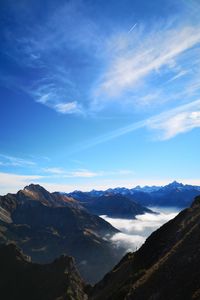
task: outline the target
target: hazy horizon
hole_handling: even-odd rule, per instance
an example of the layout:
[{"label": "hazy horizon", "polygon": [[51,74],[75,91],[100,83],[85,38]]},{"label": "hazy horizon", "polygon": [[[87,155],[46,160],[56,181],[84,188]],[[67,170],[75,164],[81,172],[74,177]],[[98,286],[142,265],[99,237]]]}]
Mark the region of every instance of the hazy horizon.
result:
[{"label": "hazy horizon", "polygon": [[[81,185],[79,186],[74,185],[74,189],[67,186],[68,185],[63,185],[45,184],[38,182],[27,182],[21,183],[17,186],[19,187],[14,186],[14,188],[13,189],[12,183],[5,188],[3,189],[5,193],[0,193],[0,195],[3,195],[9,193],[16,193],[20,190],[31,184],[39,185],[46,189],[48,191],[52,193],[55,192],[67,193],[71,193],[76,191],[87,192],[91,192],[92,190],[101,191],[105,191],[108,189],[126,188],[129,189],[135,188],[139,185],[141,188],[148,187],[163,187],[170,184],[174,182],[180,183],[184,185],[188,185],[199,186],[200,188],[200,184],[197,183],[199,182],[194,180],[188,181],[183,180],[181,183],[181,181],[174,180],[172,181],[148,181],[151,183],[150,185],[146,184],[140,185],[140,184],[125,186],[110,186],[109,184],[104,186],[100,185],[95,188],[94,186],[91,188],[83,187],[83,189],[81,189]],[[14,185],[16,185],[15,181]],[[62,189],[57,189],[60,188]]]}]

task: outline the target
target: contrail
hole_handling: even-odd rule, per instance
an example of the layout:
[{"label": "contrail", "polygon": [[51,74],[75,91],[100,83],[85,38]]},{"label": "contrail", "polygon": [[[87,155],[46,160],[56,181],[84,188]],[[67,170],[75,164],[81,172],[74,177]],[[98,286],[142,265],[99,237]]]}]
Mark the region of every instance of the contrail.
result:
[{"label": "contrail", "polygon": [[184,104],[179,106],[160,113],[161,114],[154,115],[141,121],[135,122],[129,125],[112,131],[88,141],[81,145],[78,145],[75,150],[72,151],[73,153],[88,149],[95,146],[106,142],[115,139],[119,137],[137,130],[143,128],[151,128],[153,129],[155,125],[155,129],[160,127],[156,125],[163,124],[162,123],[163,121],[169,119],[174,116],[180,113],[196,111],[200,111],[200,99],[197,100],[186,104]]},{"label": "contrail", "polygon": [[117,138],[124,135],[137,130],[141,128],[143,128],[147,126],[150,119],[151,118],[133,123],[129,125],[112,131],[105,134],[92,139],[87,141],[83,144],[75,145],[77,146],[68,151],[68,155],[69,155],[80,152],[81,151],[89,149],[97,145],[102,144],[109,141]]},{"label": "contrail", "polygon": [[135,23],[130,29],[128,32],[128,33],[132,32],[135,27],[136,27],[137,23]]}]

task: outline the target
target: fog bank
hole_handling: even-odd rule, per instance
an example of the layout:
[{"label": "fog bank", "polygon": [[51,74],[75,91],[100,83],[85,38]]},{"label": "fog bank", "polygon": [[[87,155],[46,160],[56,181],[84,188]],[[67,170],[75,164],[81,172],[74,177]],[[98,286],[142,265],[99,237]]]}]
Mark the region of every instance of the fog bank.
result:
[{"label": "fog bank", "polygon": [[123,246],[128,251],[134,251],[138,249],[144,242],[149,235],[165,223],[176,216],[180,210],[173,208],[160,208],[150,207],[154,211],[159,213],[155,214],[146,213],[142,215],[137,215],[135,219],[127,219],[111,218],[104,215],[101,217],[115,227],[121,231],[121,232],[114,235],[111,239],[117,246]]}]

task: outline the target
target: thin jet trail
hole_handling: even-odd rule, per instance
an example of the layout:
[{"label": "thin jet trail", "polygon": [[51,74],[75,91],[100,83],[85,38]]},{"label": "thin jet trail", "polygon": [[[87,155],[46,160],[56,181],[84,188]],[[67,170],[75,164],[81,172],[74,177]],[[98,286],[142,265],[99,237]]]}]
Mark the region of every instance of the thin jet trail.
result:
[{"label": "thin jet trail", "polygon": [[135,23],[130,29],[128,32],[129,33],[131,33],[137,25],[137,23]]}]

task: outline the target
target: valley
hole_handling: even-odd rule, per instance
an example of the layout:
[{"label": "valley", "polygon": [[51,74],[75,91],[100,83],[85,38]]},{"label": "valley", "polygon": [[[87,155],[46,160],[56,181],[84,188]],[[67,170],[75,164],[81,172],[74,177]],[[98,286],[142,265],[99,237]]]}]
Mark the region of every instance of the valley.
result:
[{"label": "valley", "polygon": [[[104,215],[103,219],[99,216],[90,214],[76,199],[57,193],[50,193],[38,185],[29,185],[15,194],[10,194],[0,197],[1,214],[0,227],[0,258],[2,279],[0,284],[1,294],[7,300],[15,299],[52,300],[126,300],[161,299],[166,300],[199,299],[200,282],[195,280],[199,275],[199,232],[200,198],[196,197],[190,207],[180,211],[167,208],[162,208],[160,213],[152,209],[140,215],[135,215],[133,219],[113,218]],[[191,275],[188,279],[184,273],[189,271]],[[8,286],[12,286],[11,291]]]}]

